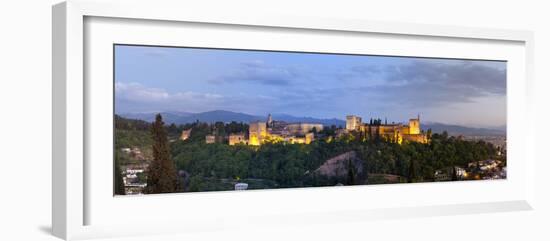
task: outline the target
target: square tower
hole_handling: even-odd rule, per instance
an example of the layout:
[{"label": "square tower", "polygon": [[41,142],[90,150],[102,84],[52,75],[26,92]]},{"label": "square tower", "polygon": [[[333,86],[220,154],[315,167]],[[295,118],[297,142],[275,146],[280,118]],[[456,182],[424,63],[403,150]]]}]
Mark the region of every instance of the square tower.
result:
[{"label": "square tower", "polygon": [[346,115],[346,130],[352,131],[355,130],[359,130],[360,126],[362,125],[362,121],[361,117],[356,116],[352,115],[348,115],[347,117]]},{"label": "square tower", "polygon": [[259,122],[251,122],[249,125],[249,145],[260,145],[262,141],[267,135],[267,129],[266,122],[262,122],[258,121]]},{"label": "square tower", "polygon": [[409,122],[409,134],[419,134],[421,133],[420,126],[420,118],[418,115],[418,118],[414,119],[410,119]]}]

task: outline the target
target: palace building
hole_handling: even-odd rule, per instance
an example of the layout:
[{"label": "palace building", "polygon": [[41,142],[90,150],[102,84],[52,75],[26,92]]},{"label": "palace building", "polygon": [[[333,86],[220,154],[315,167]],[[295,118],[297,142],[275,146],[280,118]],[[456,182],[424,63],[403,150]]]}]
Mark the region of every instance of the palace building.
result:
[{"label": "palace building", "polygon": [[291,124],[287,124],[286,126],[286,130],[291,134],[296,135],[304,135],[311,132],[317,132],[322,130],[323,129],[323,125],[321,124],[307,123],[295,123]]},{"label": "palace building", "polygon": [[[248,133],[233,133],[223,137],[231,145],[243,144],[254,146],[259,146],[265,143],[275,143],[280,142],[294,144],[309,144],[314,141],[318,133],[324,130],[323,124],[315,123],[288,123],[284,121],[274,120],[270,113],[265,121],[254,121],[249,123]],[[362,118],[354,115],[348,115],[346,118],[346,126],[335,131],[335,137],[339,137],[355,133],[356,135],[365,140],[372,138],[382,138],[388,141],[395,142],[400,144],[404,141],[408,141],[424,143],[428,142],[427,137],[422,131],[420,125],[420,117],[409,119],[408,124],[396,123],[388,124],[386,119],[383,124],[381,119],[372,120],[368,123],[363,123]],[[214,143],[223,141],[217,139],[216,135],[206,135],[206,143]],[[190,132],[190,130],[182,132],[181,140],[187,139]],[[329,136],[325,138],[332,140],[333,136]]]},{"label": "palace building", "polygon": [[234,133],[229,135],[229,145],[246,144],[248,144],[248,142],[246,138],[244,133]]},{"label": "palace building", "polygon": [[410,119],[408,125],[405,125],[401,123],[397,123],[387,124],[386,120],[383,124],[380,119],[376,120],[371,120],[370,123],[361,123],[361,118],[356,116],[347,116],[346,121],[346,131],[355,131],[361,133],[364,137],[377,135],[388,140],[398,142],[396,143],[401,143],[405,140],[423,143],[427,143],[427,138],[425,134],[421,132],[420,123],[420,115],[416,118]]},{"label": "palace building", "polygon": [[258,146],[264,143],[272,143],[283,142],[293,144],[310,144],[315,138],[315,132],[323,130],[323,125],[316,123],[286,123],[288,122],[274,120],[270,114],[269,114],[266,121],[255,121],[249,123],[248,140],[244,133],[234,133],[229,135],[229,145],[235,145],[240,143],[254,146]]}]

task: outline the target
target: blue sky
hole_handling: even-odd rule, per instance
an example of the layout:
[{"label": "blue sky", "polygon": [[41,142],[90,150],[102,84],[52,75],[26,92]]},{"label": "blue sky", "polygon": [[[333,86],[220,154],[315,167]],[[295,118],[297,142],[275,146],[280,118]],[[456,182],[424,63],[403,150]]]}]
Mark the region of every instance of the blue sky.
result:
[{"label": "blue sky", "polygon": [[233,50],[132,46],[116,45],[115,50],[115,113],[175,111],[200,112],[215,110],[225,110],[263,116],[269,113],[276,113],[307,117],[344,119],[347,114],[359,115],[366,119],[373,117],[386,118],[390,121],[401,122],[420,113],[423,121],[428,121],[482,127],[506,125],[506,62],[397,57],[370,56]]}]

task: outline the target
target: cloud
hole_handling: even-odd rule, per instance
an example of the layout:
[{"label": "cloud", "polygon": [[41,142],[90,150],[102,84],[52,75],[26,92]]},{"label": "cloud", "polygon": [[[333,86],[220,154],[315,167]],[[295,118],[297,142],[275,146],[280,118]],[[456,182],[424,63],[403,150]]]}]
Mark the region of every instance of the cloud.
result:
[{"label": "cloud", "polygon": [[134,111],[139,110],[180,110],[184,109],[189,110],[193,110],[207,107],[224,101],[225,97],[219,94],[207,93],[201,93],[190,91],[172,93],[160,88],[150,88],[138,83],[115,82],[115,105],[119,110],[121,109]]},{"label": "cloud", "polygon": [[384,66],[383,72],[376,68],[362,68],[354,67],[357,73],[361,73],[362,79],[383,79],[383,83],[372,81],[375,85],[356,88],[351,87],[347,90],[358,95],[362,94],[372,101],[376,101],[387,106],[421,106],[428,107],[439,106],[451,103],[471,103],[482,97],[493,96],[503,96],[506,92],[506,68],[498,68],[478,62],[468,61],[453,62],[428,60],[417,60],[406,64]]},{"label": "cloud", "polygon": [[240,64],[241,68],[231,73],[214,78],[208,81],[211,83],[218,84],[228,84],[240,82],[245,82],[253,84],[281,86],[285,86],[293,84],[301,80],[300,79],[305,77],[301,71],[297,68],[288,67],[270,66],[259,60],[254,61],[244,62]]},{"label": "cloud", "polygon": [[505,94],[506,90],[506,70],[491,67],[471,61],[461,61],[456,64],[441,63],[436,61],[414,61],[410,64],[390,67],[387,79],[390,82],[402,82],[408,86],[427,84],[431,85],[440,90],[471,92],[467,94],[480,96],[488,94]]},{"label": "cloud", "polygon": [[183,101],[189,101],[197,99],[207,100],[211,100],[220,99],[224,97],[218,94],[206,93],[199,93],[190,91],[182,92],[170,93],[163,89],[159,88],[152,88],[144,86],[138,83],[133,83],[115,82],[115,94],[116,98],[122,100],[147,103],[148,102],[160,102]]},{"label": "cloud", "polygon": [[155,102],[168,100],[172,97],[169,93],[162,89],[156,88],[147,88],[140,84],[136,83],[131,83],[115,82],[115,94],[116,98],[132,101],[144,102],[148,102],[153,101]]},{"label": "cloud", "polygon": [[332,84],[319,87],[312,85],[307,88],[288,88],[279,94],[280,100],[276,105],[281,109],[296,110],[300,112],[330,113],[345,112],[396,113],[405,112],[410,113],[425,112],[431,109],[445,109],[451,111],[458,106],[477,106],[481,109],[485,108],[484,102],[507,104],[502,100],[506,92],[506,76],[505,65],[494,66],[468,61],[435,61],[418,60],[405,63],[373,67],[349,67],[346,71],[347,75],[344,80],[331,81]]},{"label": "cloud", "polygon": [[366,116],[379,115],[400,118],[406,118],[419,112],[423,114],[429,113],[439,119],[445,120],[449,116],[459,116],[465,110],[471,109],[472,113],[489,113],[484,116],[465,113],[462,118],[481,122],[489,115],[505,120],[505,108],[506,78],[506,65],[502,62],[492,62],[422,59],[413,59],[405,61],[399,61],[366,65],[334,65],[319,68],[307,63],[297,66],[290,66],[286,63],[275,66],[260,60],[244,61],[233,71],[208,80],[212,85],[208,85],[210,93],[202,93],[184,90],[153,88],[136,83],[119,82],[115,84],[117,111],[179,111],[200,112],[219,109],[256,114],[272,112],[323,117],[334,117],[343,118],[344,114],[354,113]]},{"label": "cloud", "polygon": [[[254,113],[263,110],[264,107],[281,100],[277,97],[261,94],[257,94],[243,93],[231,95],[221,95],[213,93],[202,93],[191,91],[176,92],[171,93],[161,88],[153,88],[137,83],[115,82],[115,103],[116,113],[140,112],[161,111],[174,111],[201,112],[220,109],[225,110]],[[254,103],[253,105],[248,103]]]}]

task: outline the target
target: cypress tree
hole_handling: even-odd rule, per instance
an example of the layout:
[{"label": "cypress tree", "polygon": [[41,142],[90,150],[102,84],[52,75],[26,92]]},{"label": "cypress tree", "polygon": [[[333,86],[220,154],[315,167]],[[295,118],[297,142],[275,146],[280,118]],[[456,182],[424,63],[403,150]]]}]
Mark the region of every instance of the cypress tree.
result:
[{"label": "cypress tree", "polygon": [[157,114],[154,122],[151,128],[151,133],[153,141],[153,159],[149,169],[149,174],[147,180],[147,193],[170,193],[176,191],[177,181],[177,176],[176,169],[172,161],[167,138],[167,135],[161,115]]}]

